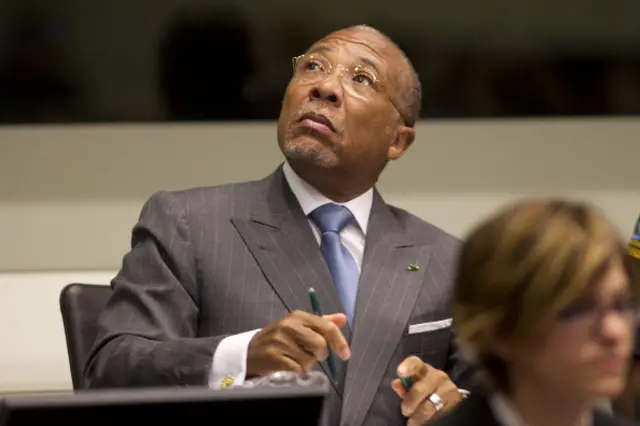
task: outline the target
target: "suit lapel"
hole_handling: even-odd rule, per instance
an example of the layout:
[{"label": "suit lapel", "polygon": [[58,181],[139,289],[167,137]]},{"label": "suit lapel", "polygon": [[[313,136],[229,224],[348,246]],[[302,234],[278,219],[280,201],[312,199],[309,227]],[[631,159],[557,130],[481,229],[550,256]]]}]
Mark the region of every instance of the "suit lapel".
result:
[{"label": "suit lapel", "polygon": [[[355,318],[351,342],[352,357],[347,366],[342,425],[360,426],[364,420],[409,320],[425,277],[431,256],[431,247],[413,244],[406,230],[401,228],[391,211],[376,191],[373,204],[369,228],[367,234],[362,274],[359,285]],[[409,264],[419,265],[417,270],[410,270]]]},{"label": "suit lapel", "polygon": [[[262,182],[266,185],[255,192],[256,203],[249,218],[232,218],[233,224],[260,267],[269,283],[289,311],[300,310],[307,311],[311,309],[308,292],[310,287],[314,288],[325,313],[341,312],[340,302],[328,269],[323,259],[319,246],[308,221],[288,185],[282,171],[278,170]],[[321,366],[329,376],[328,367],[324,361]]]}]

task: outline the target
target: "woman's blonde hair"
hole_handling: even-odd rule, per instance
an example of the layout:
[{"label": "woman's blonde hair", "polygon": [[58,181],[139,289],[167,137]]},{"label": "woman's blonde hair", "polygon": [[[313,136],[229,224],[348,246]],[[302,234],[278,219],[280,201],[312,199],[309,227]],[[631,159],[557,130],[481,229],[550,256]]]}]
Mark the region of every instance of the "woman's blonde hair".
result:
[{"label": "woman's blonde hair", "polygon": [[527,200],[508,206],[487,219],[474,229],[464,243],[459,259],[453,304],[453,313],[459,342],[462,352],[478,362],[494,384],[505,386],[505,363],[495,354],[494,345],[498,339],[503,342],[515,342],[527,340],[553,322],[560,312],[576,301],[589,296],[592,288],[605,273],[612,261],[624,258],[625,244],[609,221],[592,207],[581,203],[559,200]]}]

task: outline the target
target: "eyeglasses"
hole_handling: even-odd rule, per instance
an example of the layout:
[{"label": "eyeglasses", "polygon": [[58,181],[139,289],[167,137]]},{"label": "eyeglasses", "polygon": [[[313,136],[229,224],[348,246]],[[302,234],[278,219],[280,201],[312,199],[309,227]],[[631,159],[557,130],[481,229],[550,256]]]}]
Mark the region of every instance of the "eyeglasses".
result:
[{"label": "eyeglasses", "polygon": [[318,54],[304,54],[293,58],[293,65],[294,79],[302,84],[310,84],[319,83],[333,74],[334,70],[337,70],[343,88],[352,96],[363,100],[368,101],[382,93],[398,112],[406,126],[408,121],[396,104],[387,94],[383,93],[385,88],[373,70],[367,66],[359,65],[351,67],[345,67],[339,64],[335,65],[327,58]]},{"label": "eyeglasses", "polygon": [[613,313],[617,315],[622,319],[635,326],[640,321],[640,306],[637,299],[631,298],[620,298],[608,306],[598,306],[593,302],[584,301],[575,303],[564,310],[559,314],[559,319],[562,323],[569,324],[569,323],[583,326],[590,331],[595,332],[600,332],[602,327],[603,321],[607,315]]}]

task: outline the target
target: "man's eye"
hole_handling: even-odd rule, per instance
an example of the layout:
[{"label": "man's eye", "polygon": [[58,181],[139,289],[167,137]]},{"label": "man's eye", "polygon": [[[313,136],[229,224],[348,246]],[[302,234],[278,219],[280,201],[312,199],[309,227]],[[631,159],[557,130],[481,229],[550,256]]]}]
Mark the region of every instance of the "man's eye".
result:
[{"label": "man's eye", "polygon": [[313,71],[320,71],[323,69],[321,64],[315,61],[310,61],[306,64],[305,68],[306,70]]},{"label": "man's eye", "polygon": [[370,86],[373,86],[374,82],[373,78],[364,73],[358,73],[354,75],[354,81]]}]

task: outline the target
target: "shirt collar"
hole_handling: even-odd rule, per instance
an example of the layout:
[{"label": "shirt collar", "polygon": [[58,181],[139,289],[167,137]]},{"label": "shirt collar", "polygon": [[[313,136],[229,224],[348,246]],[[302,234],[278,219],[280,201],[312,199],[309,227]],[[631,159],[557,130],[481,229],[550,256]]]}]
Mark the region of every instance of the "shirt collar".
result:
[{"label": "shirt collar", "polygon": [[[285,162],[282,169],[285,177],[293,193],[297,199],[305,215],[308,215],[317,208],[328,203],[335,203],[326,197],[296,174],[287,162]],[[373,202],[373,188],[371,188],[361,195],[345,203],[336,203],[345,206],[353,215],[362,232],[366,235],[369,218]]]}]

